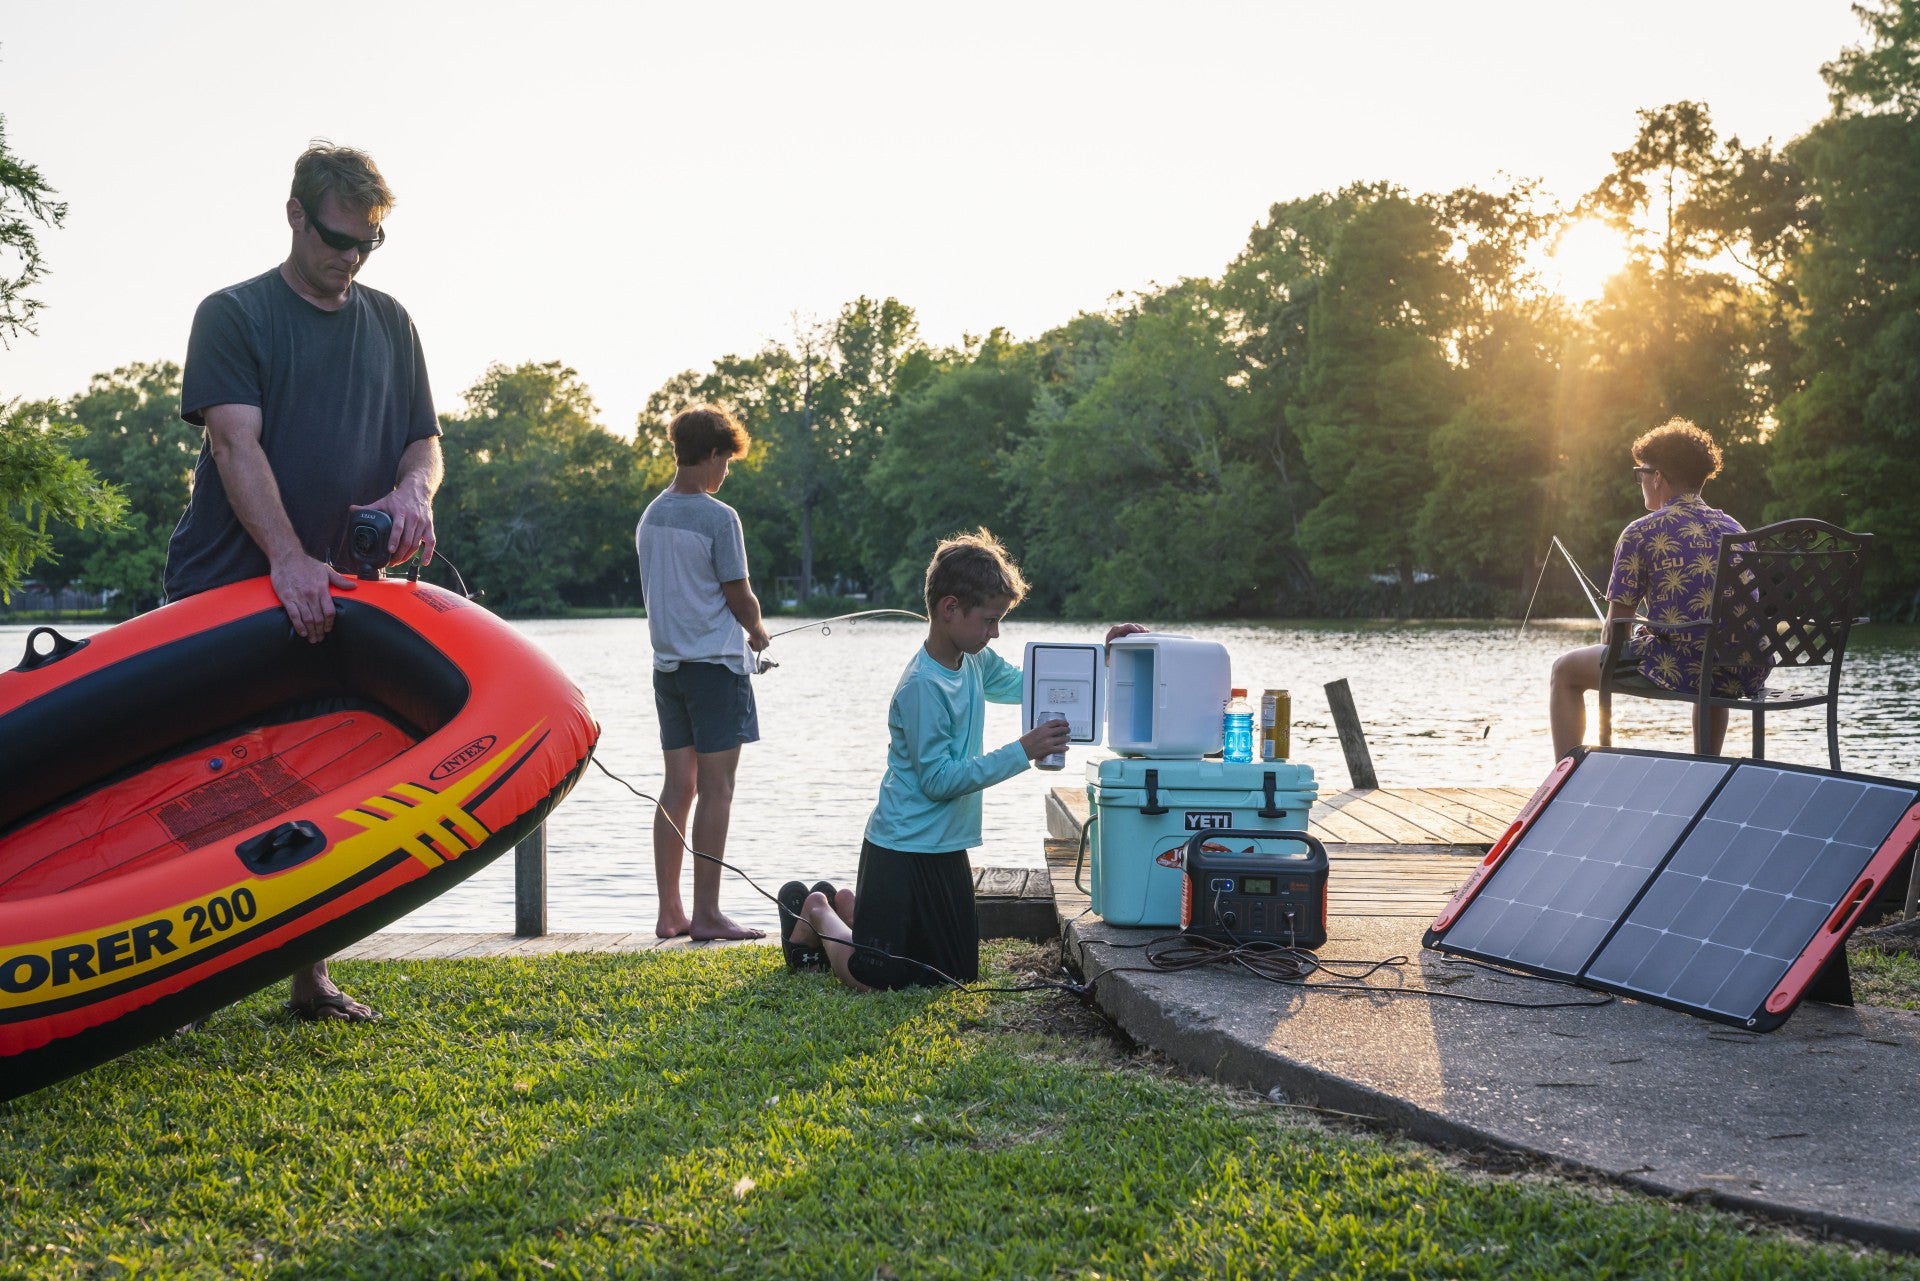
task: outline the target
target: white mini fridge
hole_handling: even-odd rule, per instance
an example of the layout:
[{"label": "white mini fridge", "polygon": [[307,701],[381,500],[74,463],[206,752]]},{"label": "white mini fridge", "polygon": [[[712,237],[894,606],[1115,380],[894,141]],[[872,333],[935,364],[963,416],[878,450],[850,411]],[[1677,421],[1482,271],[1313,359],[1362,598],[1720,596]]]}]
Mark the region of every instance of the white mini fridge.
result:
[{"label": "white mini fridge", "polygon": [[1122,755],[1162,758],[1198,758],[1222,750],[1222,707],[1230,692],[1230,660],[1223,645],[1174,634],[1140,633],[1120,638],[1108,644],[1028,642],[1023,657],[1023,715],[1029,729],[1038,714],[1062,712],[1070,723],[1070,741],[1078,745],[1102,742]]}]

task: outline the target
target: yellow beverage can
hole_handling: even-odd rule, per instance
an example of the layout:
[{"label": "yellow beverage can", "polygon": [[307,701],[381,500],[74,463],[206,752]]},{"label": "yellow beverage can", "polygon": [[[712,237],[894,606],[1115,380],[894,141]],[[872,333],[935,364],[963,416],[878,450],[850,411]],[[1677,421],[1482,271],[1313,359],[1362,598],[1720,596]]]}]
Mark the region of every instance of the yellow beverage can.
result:
[{"label": "yellow beverage can", "polygon": [[1266,689],[1261,694],[1258,731],[1259,743],[1259,758],[1264,761],[1283,761],[1289,758],[1290,744],[1291,700],[1287,689]]}]

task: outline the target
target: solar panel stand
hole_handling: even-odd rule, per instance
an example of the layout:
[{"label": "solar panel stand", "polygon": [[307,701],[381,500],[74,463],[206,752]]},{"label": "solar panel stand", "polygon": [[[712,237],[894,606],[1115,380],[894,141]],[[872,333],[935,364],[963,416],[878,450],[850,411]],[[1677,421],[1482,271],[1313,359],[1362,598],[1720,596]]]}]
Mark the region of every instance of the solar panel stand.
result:
[{"label": "solar panel stand", "polygon": [[1855,1003],[1846,949],[1843,943],[1808,986],[1802,999],[1837,1006],[1852,1007]]}]

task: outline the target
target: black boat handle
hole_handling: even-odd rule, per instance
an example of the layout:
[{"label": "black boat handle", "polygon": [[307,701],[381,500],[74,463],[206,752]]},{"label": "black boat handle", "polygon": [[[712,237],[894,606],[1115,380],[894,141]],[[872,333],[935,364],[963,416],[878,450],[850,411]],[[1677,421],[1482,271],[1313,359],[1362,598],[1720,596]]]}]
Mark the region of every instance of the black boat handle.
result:
[{"label": "black boat handle", "polygon": [[324,833],[310,821],[300,820],[283,823],[268,831],[241,843],[235,851],[245,866],[257,874],[263,875],[277,872],[298,864],[323,851],[328,843]]},{"label": "black boat handle", "polygon": [[[52,627],[42,626],[34,629],[27,634],[24,656],[21,661],[13,670],[19,672],[31,671],[60,660],[90,643],[90,638],[75,640],[64,636]],[[50,637],[52,642],[51,648],[43,653],[37,650],[37,640],[43,635]]]}]

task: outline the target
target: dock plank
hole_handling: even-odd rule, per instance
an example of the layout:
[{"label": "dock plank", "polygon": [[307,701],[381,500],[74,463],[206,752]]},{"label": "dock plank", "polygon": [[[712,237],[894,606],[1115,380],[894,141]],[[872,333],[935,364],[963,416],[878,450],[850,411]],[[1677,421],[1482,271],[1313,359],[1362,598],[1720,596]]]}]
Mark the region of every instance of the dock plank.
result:
[{"label": "dock plank", "polygon": [[1368,803],[1377,805],[1446,844],[1490,843],[1498,838],[1498,832],[1484,836],[1471,826],[1455,818],[1454,814],[1468,814],[1464,807],[1440,801],[1417,789],[1379,789],[1366,798]]}]

